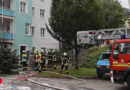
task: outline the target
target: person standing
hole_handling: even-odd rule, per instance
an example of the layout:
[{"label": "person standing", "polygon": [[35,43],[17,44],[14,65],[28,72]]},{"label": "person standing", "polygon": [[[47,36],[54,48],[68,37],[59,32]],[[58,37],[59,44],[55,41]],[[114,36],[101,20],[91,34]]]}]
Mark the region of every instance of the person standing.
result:
[{"label": "person standing", "polygon": [[52,68],[52,58],[53,60],[52,50],[49,49],[49,51],[47,55],[48,59],[48,67],[51,68]]},{"label": "person standing", "polygon": [[70,61],[68,54],[65,52],[64,51],[61,61],[62,59],[61,69],[60,73],[62,73],[62,71],[64,68],[65,66],[66,74],[67,76],[69,74],[68,67],[69,69],[69,64],[68,64]]},{"label": "person standing", "polygon": [[23,67],[23,71],[27,70],[27,56],[25,51],[23,51],[22,54],[22,58],[21,63]]},{"label": "person standing", "polygon": [[57,62],[56,55],[56,51],[54,49],[52,53],[53,61],[52,59],[53,67],[56,71],[57,67]]},{"label": "person standing", "polygon": [[29,58],[30,71],[34,71],[34,66],[35,56],[33,52],[31,52]]}]

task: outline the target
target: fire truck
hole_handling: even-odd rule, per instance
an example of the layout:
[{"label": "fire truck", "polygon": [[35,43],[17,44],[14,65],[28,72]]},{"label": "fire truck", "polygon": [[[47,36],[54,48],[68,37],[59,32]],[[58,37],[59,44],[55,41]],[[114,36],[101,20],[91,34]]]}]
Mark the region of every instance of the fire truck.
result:
[{"label": "fire truck", "polygon": [[112,48],[111,55],[109,59],[110,63],[110,67],[111,71],[110,73],[111,81],[114,83],[116,83],[125,84],[123,83],[127,82],[129,90],[130,90],[130,39],[122,39],[120,40],[115,40],[112,46]]},{"label": "fire truck", "polygon": [[[111,68],[110,73],[111,81],[114,83],[125,84],[123,83],[127,82],[129,90],[130,90],[130,28],[119,28],[115,29],[107,29],[95,31],[96,30],[92,31],[81,31],[77,32],[77,39],[78,45],[82,45],[84,46],[88,44],[97,44],[98,42],[98,45],[100,41],[104,42],[106,40],[112,40],[114,41],[112,47],[111,46],[111,51],[109,60],[110,64],[110,70]],[[128,39],[125,39],[126,38]]]}]

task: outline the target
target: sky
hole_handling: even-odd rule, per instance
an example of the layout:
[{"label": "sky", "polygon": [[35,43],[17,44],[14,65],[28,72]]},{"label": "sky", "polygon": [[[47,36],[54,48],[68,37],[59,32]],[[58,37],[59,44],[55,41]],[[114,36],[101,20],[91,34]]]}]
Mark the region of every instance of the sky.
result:
[{"label": "sky", "polygon": [[128,0],[118,0],[120,1],[122,6],[126,8],[129,8]]}]

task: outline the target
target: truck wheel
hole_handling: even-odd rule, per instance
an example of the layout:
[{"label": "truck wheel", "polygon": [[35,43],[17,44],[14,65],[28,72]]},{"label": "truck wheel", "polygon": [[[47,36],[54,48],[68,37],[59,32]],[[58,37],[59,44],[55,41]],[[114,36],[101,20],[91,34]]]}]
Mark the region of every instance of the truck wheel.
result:
[{"label": "truck wheel", "polygon": [[128,90],[130,90],[130,76],[128,76],[127,79]]},{"label": "truck wheel", "polygon": [[102,79],[103,75],[97,72],[97,74],[98,78]]}]

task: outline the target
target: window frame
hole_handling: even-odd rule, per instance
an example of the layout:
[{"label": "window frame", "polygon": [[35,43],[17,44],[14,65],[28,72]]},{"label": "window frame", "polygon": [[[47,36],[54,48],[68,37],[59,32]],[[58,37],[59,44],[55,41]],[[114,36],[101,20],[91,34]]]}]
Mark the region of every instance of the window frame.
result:
[{"label": "window frame", "polygon": [[35,17],[35,7],[32,7],[32,17]]},{"label": "window frame", "polygon": [[[44,9],[40,9],[40,18],[44,18],[45,15],[45,10]],[[44,12],[42,12],[43,10]]]},{"label": "window frame", "polygon": [[[30,36],[35,37],[35,26],[30,26]],[[33,30],[34,33],[32,33]],[[32,30],[32,28],[33,28],[33,29]]]},{"label": "window frame", "polygon": [[[26,35],[30,35],[30,25],[26,23],[25,26],[25,33]],[[27,32],[28,30],[28,34]]]},{"label": "window frame", "polygon": [[[41,38],[45,38],[45,28],[40,28],[40,36]],[[43,30],[43,31],[42,32],[42,30]]]},{"label": "window frame", "polygon": [[[20,13],[24,14],[28,14],[28,1],[20,0],[19,9]],[[22,11],[24,10],[20,10],[24,7],[21,6],[21,2],[22,2],[26,3],[25,8],[25,12]]]},{"label": "window frame", "polygon": [[[126,47],[126,43],[128,45],[127,42],[125,43],[119,43],[119,53],[122,54],[130,54],[130,52],[128,53],[129,48],[128,50],[129,47],[130,49],[130,46],[127,46]],[[121,46],[122,48],[121,44],[124,44],[122,51],[121,53]],[[130,44],[129,41],[128,43]]]}]

